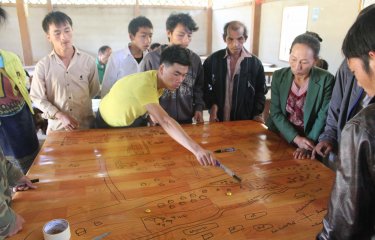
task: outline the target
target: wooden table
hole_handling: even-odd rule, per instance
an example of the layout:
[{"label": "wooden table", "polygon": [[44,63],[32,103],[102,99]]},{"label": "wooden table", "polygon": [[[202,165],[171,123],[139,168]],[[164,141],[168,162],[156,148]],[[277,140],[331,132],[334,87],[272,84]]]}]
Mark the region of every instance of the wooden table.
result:
[{"label": "wooden table", "polygon": [[263,125],[252,121],[233,122],[183,126],[186,131],[206,148],[212,150],[228,147],[235,147],[237,151],[217,154],[218,159],[237,173],[243,180],[241,185],[217,167],[201,167],[192,154],[172,140],[160,127],[128,129],[97,130],[53,133],[49,135],[29,173],[29,178],[39,178],[38,190],[16,193],[12,207],[27,220],[23,231],[13,239],[43,239],[41,229],[47,221],[57,218],[64,218],[69,220],[73,239],[100,239],[96,236],[107,236],[103,239],[121,239],[142,240],[157,239],[198,240],[217,239],[314,239],[316,234],[322,227],[321,222],[327,210],[327,203],[334,175],[331,171],[319,162],[310,160],[293,160],[292,153],[294,149],[276,135],[266,130]]}]

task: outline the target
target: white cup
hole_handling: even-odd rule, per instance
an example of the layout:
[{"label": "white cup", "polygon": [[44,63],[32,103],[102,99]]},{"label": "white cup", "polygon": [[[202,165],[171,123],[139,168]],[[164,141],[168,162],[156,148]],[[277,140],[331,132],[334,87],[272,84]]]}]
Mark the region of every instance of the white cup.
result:
[{"label": "white cup", "polygon": [[43,235],[45,240],[69,240],[71,236],[70,230],[69,223],[67,220],[63,219],[55,219],[46,223],[43,228]]}]

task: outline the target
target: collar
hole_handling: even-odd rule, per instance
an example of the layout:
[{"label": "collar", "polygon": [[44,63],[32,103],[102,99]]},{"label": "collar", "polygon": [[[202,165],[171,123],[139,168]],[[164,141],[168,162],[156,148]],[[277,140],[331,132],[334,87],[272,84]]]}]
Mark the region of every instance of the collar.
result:
[{"label": "collar", "polygon": [[[131,56],[134,58],[132,54],[131,53],[130,49],[129,48],[131,44],[130,41],[127,45],[127,47],[125,47],[124,52],[125,53],[124,58],[128,58],[126,57]],[[143,51],[143,58],[148,52],[148,50],[144,50],[146,51]]]},{"label": "collar", "polygon": [[[75,54],[76,54],[80,55],[81,53],[79,49],[73,46],[74,50],[73,58]],[[53,56],[58,56],[54,49],[53,49],[49,55],[50,57]]]},{"label": "collar", "polygon": [[[247,50],[243,47],[242,48],[240,58],[251,57],[252,57],[252,54]],[[228,48],[225,49],[225,54],[223,58],[225,59],[226,58],[229,56],[230,56],[230,54]]]}]

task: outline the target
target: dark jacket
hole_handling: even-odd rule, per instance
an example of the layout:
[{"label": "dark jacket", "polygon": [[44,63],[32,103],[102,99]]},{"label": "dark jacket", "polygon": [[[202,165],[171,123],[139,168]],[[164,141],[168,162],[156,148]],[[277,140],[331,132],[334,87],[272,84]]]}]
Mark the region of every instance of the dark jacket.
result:
[{"label": "dark jacket", "polygon": [[370,104],[349,121],[344,128],[341,135],[338,167],[336,173],[336,179],[331,194],[331,198],[329,203],[328,212],[323,221],[323,231],[316,237],[321,240],[336,239],[341,240],[354,239],[369,240],[375,238],[375,104]]},{"label": "dark jacket", "polygon": [[[265,83],[265,78],[263,66],[260,60],[254,56],[244,58],[240,65],[240,73],[234,76],[231,112],[229,120],[250,120],[263,112],[267,90]],[[207,58],[204,63],[205,89],[205,100],[206,106],[210,109],[213,104],[217,104],[218,108],[217,116],[220,121],[223,121],[226,87],[227,65],[227,59],[224,57],[226,53],[226,49],[222,49],[214,53]]]},{"label": "dark jacket", "polygon": [[341,136],[341,131],[344,127],[347,122],[357,113],[357,108],[360,101],[361,97],[364,92],[362,88],[358,86],[354,76],[348,67],[346,59],[344,60],[339,69],[336,75],[335,80],[335,84],[333,89],[332,96],[329,106],[325,129],[323,133],[319,137],[319,142],[324,140],[332,143],[337,152],[338,143]]},{"label": "dark jacket", "polygon": [[[323,130],[325,125],[329,103],[331,96],[334,83],[334,78],[332,74],[320,68],[313,67],[311,70],[309,83],[305,103],[303,108],[304,132],[305,136],[315,142],[317,142],[319,136]],[[271,97],[270,114],[266,124],[271,131],[280,132],[290,144],[298,134],[297,129],[289,122],[286,107],[288,97],[293,81],[293,74],[290,67],[275,71],[273,75],[271,87]]]},{"label": "dark jacket", "polygon": [[[170,116],[180,123],[191,123],[194,115],[196,111],[203,111],[204,106],[203,93],[203,86],[204,82],[203,77],[204,77],[202,64],[199,56],[192,51],[188,49],[191,62],[191,66],[189,68],[188,73],[181,85],[176,91],[165,90],[159,100],[160,104]],[[163,45],[153,51],[148,53],[144,58],[141,67],[141,71],[155,70],[159,69],[161,53],[168,45]]]}]

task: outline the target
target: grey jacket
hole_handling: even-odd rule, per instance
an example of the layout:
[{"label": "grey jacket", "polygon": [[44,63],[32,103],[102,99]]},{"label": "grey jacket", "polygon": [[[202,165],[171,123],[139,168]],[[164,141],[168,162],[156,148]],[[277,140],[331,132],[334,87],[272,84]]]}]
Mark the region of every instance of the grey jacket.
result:
[{"label": "grey jacket", "polygon": [[348,122],[342,131],[340,145],[340,156],[334,185],[332,191],[328,208],[328,212],[323,221],[323,230],[316,238],[320,240],[337,239],[343,240],[348,239],[358,240],[375,239],[375,139],[375,105],[373,102],[360,112]]},{"label": "grey jacket", "polygon": [[335,83],[332,94],[331,100],[329,105],[328,114],[326,121],[326,125],[323,133],[319,137],[319,142],[324,140],[328,141],[333,144],[336,152],[337,150],[338,143],[341,136],[341,131],[344,127],[348,120],[350,120],[357,112],[358,103],[361,101],[361,97],[363,93],[363,89],[358,86],[354,76],[348,67],[346,60],[344,60],[337,73],[335,79]]},{"label": "grey jacket", "polygon": [[[192,51],[188,49],[191,62],[188,73],[181,85],[176,91],[165,90],[159,100],[160,104],[170,116],[180,123],[191,123],[194,115],[196,111],[203,111],[204,106],[203,93],[204,77],[202,64],[199,56]],[[148,54],[144,57],[141,67],[141,71],[155,70],[159,69],[161,52],[169,45],[163,45]]]}]

